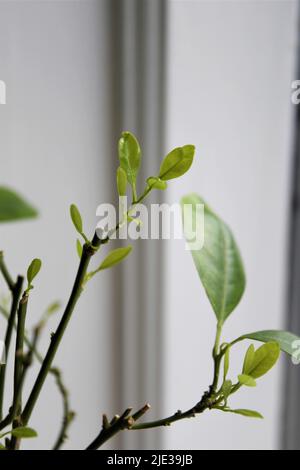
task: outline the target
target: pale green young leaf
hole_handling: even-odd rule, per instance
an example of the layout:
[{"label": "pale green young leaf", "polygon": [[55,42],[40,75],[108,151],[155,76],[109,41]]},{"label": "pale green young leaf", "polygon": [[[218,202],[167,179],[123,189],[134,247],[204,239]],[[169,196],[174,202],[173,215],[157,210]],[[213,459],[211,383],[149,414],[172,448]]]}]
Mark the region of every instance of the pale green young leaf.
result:
[{"label": "pale green young leaf", "polygon": [[279,358],[280,354],[280,348],[278,343],[272,342],[263,344],[259,349],[258,348],[255,352],[253,360],[247,371],[250,376],[254,378],[258,378],[266,374],[275,365]]},{"label": "pale green young leaf", "polygon": [[253,344],[251,344],[248,349],[245,356],[244,361],[243,368],[243,372],[241,373],[248,375],[253,363],[255,355],[255,349]]},{"label": "pale green young leaf", "polygon": [[240,374],[238,377],[239,383],[245,386],[251,387],[255,387],[256,386],[256,382],[253,377],[250,376],[245,374]]},{"label": "pale green young leaf", "polygon": [[[184,197],[181,202],[183,213],[183,219],[184,232],[187,238],[189,238],[189,234],[194,232],[193,226],[195,222],[199,207],[204,205],[204,245],[199,249],[194,249],[191,245],[191,253],[198,273],[211,304],[219,323],[222,324],[236,307],[241,299],[245,289],[246,280],[242,261],[238,247],[232,234],[230,229],[205,203],[201,197],[195,194],[191,194]],[[184,205],[188,205],[192,210],[184,210]]]},{"label": "pale green young leaf", "polygon": [[81,243],[79,239],[77,239],[76,243],[76,247],[77,253],[79,258],[81,259],[83,250]]},{"label": "pale green young leaf", "polygon": [[119,263],[123,260],[129,255],[132,250],[132,246],[126,246],[128,247],[123,247],[112,250],[106,257],[101,264],[97,271],[100,271],[111,267]]},{"label": "pale green young leaf", "polygon": [[33,429],[28,427],[17,427],[19,428],[15,428],[9,433],[13,436],[17,438],[27,439],[28,438],[34,438],[38,436],[37,432]]},{"label": "pale green young leaf", "polygon": [[133,187],[135,187],[136,179],[140,167],[141,161],[141,152],[139,144],[136,138],[132,133],[128,132],[123,132],[119,141],[119,156],[120,164],[121,168],[125,171],[129,184]]},{"label": "pale green young leaf", "polygon": [[41,260],[39,259],[34,259],[31,263],[27,271],[27,277],[28,285],[31,285],[32,282],[39,272],[41,268],[42,264]]},{"label": "pale green young leaf", "polygon": [[9,222],[23,219],[27,219],[34,218],[38,216],[37,210],[17,193],[6,187],[0,186],[0,222]]},{"label": "pale green young leaf", "polygon": [[75,228],[76,229],[78,233],[82,234],[83,228],[82,218],[80,213],[76,205],[74,204],[73,203],[70,207],[70,215]]},{"label": "pale green young leaf", "polygon": [[259,413],[256,411],[245,409],[238,409],[234,410],[227,408],[223,408],[222,411],[236,414],[251,418],[254,418],[263,419],[263,416]]},{"label": "pale green young leaf", "polygon": [[118,167],[117,172],[117,188],[119,196],[124,196],[126,195],[127,185],[127,176],[125,171],[122,167]]},{"label": "pale green young leaf", "polygon": [[160,190],[165,190],[167,187],[167,182],[162,180],[158,177],[152,177],[154,176],[147,178],[147,183],[149,187]]},{"label": "pale green young leaf", "polygon": [[226,350],[224,357],[224,382],[226,378],[228,373],[230,362],[230,349],[229,346]]},{"label": "pale green young leaf", "polygon": [[222,393],[224,397],[225,400],[227,400],[231,392],[232,386],[232,381],[230,380],[225,380],[222,386]]},{"label": "pale green young leaf", "polygon": [[176,148],[169,153],[164,159],[161,165],[159,174],[159,178],[165,181],[173,179],[181,176],[187,172],[192,165],[195,151],[195,147],[192,145],[184,145],[186,146]]},{"label": "pale green young leaf", "polygon": [[48,306],[45,312],[45,315],[49,317],[50,316],[57,312],[61,307],[61,302],[57,301],[54,301]]}]

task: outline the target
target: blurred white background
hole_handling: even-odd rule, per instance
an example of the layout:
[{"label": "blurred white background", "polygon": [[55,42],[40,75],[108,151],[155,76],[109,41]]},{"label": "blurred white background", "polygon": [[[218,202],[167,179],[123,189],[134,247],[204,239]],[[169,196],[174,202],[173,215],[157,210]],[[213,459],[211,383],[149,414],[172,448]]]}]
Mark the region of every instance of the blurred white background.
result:
[{"label": "blurred white background", "polygon": [[[291,162],[292,115],[290,102],[291,82],[295,78],[297,1],[213,1],[169,0],[166,5],[165,122],[165,152],[176,146],[192,142],[198,149],[193,169],[183,178],[170,184],[166,197],[168,202],[176,202],[187,192],[199,192],[232,227],[241,249],[247,273],[247,288],[245,297],[225,328],[226,338],[232,339],[241,333],[284,326],[285,262],[287,243],[287,211]],[[66,300],[76,270],[75,234],[67,216],[70,202],[79,204],[87,227],[94,228],[96,207],[101,201],[110,202],[114,197],[114,171],[116,167],[116,132],[119,110],[115,92],[123,76],[115,77],[121,57],[117,57],[113,39],[120,33],[111,27],[112,3],[116,9],[121,2],[108,0],[30,1],[1,1],[0,6],[0,78],[7,83],[7,104],[0,107],[1,182],[17,188],[42,211],[38,221],[0,227],[0,248],[5,250],[12,272],[23,272],[33,257],[40,256],[44,266],[31,299],[30,324],[34,324],[45,307],[54,299]],[[118,340],[127,334],[120,326],[120,315],[126,315],[118,290],[119,275],[114,271],[94,280],[83,297],[55,362],[62,366],[71,397],[71,403],[78,415],[65,448],[82,448],[98,433],[101,412],[118,413],[124,389],[128,396],[131,386],[134,407],[157,398],[157,390],[144,397],[136,393],[136,385],[126,379],[126,366],[132,377],[132,364],[123,364],[125,371],[120,379],[119,362],[123,349]],[[163,352],[154,382],[163,385],[163,395],[159,397],[164,413],[168,414],[195,404],[211,381],[212,367],[210,352],[214,336],[215,320],[183,241],[165,241],[161,243],[164,255],[156,270],[164,272],[161,326],[163,333]],[[160,448],[274,449],[279,446],[281,419],[280,391],[282,376],[279,368],[261,381],[255,390],[244,390],[237,398],[237,406],[260,410],[267,419],[256,422],[241,417],[213,412],[163,430],[156,445]],[[49,447],[55,438],[60,415],[60,402],[50,378],[31,422],[39,431],[39,440],[26,443],[27,448]],[[129,442],[115,440],[111,446],[152,447],[154,431],[149,431]],[[147,370],[140,368],[135,380],[147,383]],[[147,165],[151,166],[160,156],[147,153]],[[155,330],[151,337],[150,350],[157,351]],[[48,346],[50,330],[41,344],[42,351]],[[232,370],[235,375],[241,363],[233,360]],[[147,134],[147,110],[144,105],[145,130]],[[123,5],[135,6],[135,1],[124,0]],[[54,330],[58,318],[53,318],[50,327]],[[129,270],[137,260],[128,260]],[[143,330],[138,344],[144,343]]]}]

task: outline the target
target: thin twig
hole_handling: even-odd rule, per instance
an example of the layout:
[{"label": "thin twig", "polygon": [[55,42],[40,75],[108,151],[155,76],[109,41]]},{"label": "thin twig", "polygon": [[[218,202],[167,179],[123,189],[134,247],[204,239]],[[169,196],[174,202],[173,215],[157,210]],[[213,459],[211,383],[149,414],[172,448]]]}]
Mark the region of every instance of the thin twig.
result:
[{"label": "thin twig", "polygon": [[[5,337],[5,349],[6,357],[8,357],[13,329],[15,325],[15,321],[17,313],[18,306],[22,291],[23,281],[23,277],[18,276],[17,280],[12,292],[12,304],[10,313],[8,317],[8,322]],[[3,404],[5,384],[6,372],[6,364],[0,365],[0,421],[2,420],[3,414]]]},{"label": "thin twig", "polygon": [[67,438],[67,432],[71,424],[75,417],[75,413],[70,409],[69,402],[69,395],[68,391],[64,385],[62,379],[60,370],[56,368],[52,368],[50,371],[55,377],[57,386],[60,391],[63,401],[63,417],[61,429],[58,436],[56,441],[53,447],[53,450],[59,450],[62,446]]},{"label": "thin twig", "polygon": [[0,272],[1,272],[6,283],[10,291],[13,292],[15,285],[15,284],[6,266],[4,259],[4,255],[3,251],[0,251]]},{"label": "thin twig", "polygon": [[107,441],[120,431],[127,429],[131,429],[135,422],[133,416],[141,417],[150,409],[150,405],[146,404],[132,416],[130,414],[133,408],[128,408],[120,415],[115,415],[109,423],[106,415],[103,415],[103,419],[102,428],[99,434],[93,442],[88,446],[86,450],[96,450],[100,447]]}]

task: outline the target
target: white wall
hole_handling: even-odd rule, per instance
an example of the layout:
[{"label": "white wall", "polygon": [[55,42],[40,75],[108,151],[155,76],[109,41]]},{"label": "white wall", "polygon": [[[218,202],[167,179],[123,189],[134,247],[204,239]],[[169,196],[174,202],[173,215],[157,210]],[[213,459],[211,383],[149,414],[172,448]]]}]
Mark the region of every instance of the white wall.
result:
[{"label": "white wall", "polygon": [[[178,201],[183,194],[193,191],[199,192],[209,203],[232,227],[243,254],[247,275],[247,290],[239,307],[228,321],[224,332],[225,338],[232,339],[243,333],[271,327],[280,329],[284,322],[284,307],[286,232],[290,155],[291,115],[290,93],[295,47],[296,3],[289,1],[169,1],[168,98],[167,122],[168,130],[168,148],[192,142],[197,148],[197,155],[192,170],[181,180],[170,185],[168,201]],[[195,404],[211,381],[212,364],[210,351],[214,337],[215,320],[193,265],[191,254],[185,251],[183,242],[172,241],[166,244],[167,258],[165,281],[166,330],[167,338],[165,363],[166,377],[165,409],[167,414],[180,408],[185,409]],[[165,444],[166,448],[243,449],[277,448],[280,425],[280,395],[281,375],[278,369],[260,381],[256,390],[243,390],[232,402],[233,406],[256,409],[265,415],[265,421],[253,421],[233,415],[210,412],[196,419],[176,424],[165,431]],[[233,376],[237,375],[246,345],[234,349],[239,359],[233,361]]]},{"label": "white wall", "polygon": [[[69,203],[78,203],[84,217],[87,231],[93,232],[95,225],[95,210],[101,200],[111,200],[111,158],[117,157],[110,138],[111,115],[110,88],[109,24],[107,18],[105,1],[90,0],[86,1],[56,2],[0,1],[0,75],[7,85],[7,104],[0,107],[0,147],[1,181],[19,190],[40,209],[41,216],[37,221],[1,226],[0,247],[5,250],[12,273],[24,272],[32,258],[39,256],[43,262],[43,268],[31,296],[28,317],[29,325],[33,325],[51,300],[59,299],[65,304],[73,281],[78,261],[75,248],[76,235],[69,219]],[[71,440],[67,447],[84,448],[100,429],[100,416],[103,411],[115,412],[114,395],[114,383],[110,381],[110,362],[102,359],[110,356],[112,344],[111,337],[114,316],[113,305],[109,306],[111,278],[109,273],[89,286],[75,313],[55,363],[63,368],[66,383],[71,392],[71,405],[78,415],[70,434]],[[61,401],[50,377],[31,423],[39,433],[39,439],[26,442],[23,447],[48,448],[54,441],[61,418]],[[45,350],[49,343],[51,330],[55,329],[62,312],[59,312],[47,329],[40,350]],[[5,289],[1,279],[1,293]],[[36,370],[31,376],[31,382],[36,374]]]}]

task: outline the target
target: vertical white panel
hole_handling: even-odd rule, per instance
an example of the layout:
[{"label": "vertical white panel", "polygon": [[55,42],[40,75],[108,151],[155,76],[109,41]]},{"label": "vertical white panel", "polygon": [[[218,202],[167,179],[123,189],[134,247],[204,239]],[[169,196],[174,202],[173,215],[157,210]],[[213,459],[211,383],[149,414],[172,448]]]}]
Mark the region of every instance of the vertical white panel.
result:
[{"label": "vertical white panel", "polygon": [[[290,151],[290,88],[294,64],[296,16],[294,1],[247,2],[231,1],[169,1],[168,70],[168,148],[188,143],[196,144],[197,152],[195,163],[189,173],[180,181],[173,183],[168,194],[168,201],[178,201],[183,194],[194,191],[199,192],[233,229],[244,259],[247,275],[247,288],[244,298],[224,329],[225,339],[232,339],[245,332],[268,328],[281,328],[284,324],[284,304],[286,236]],[[184,251],[184,243],[172,241],[167,246],[168,258],[166,278],[166,329],[167,333],[166,356],[167,371],[166,414],[195,404],[211,381],[212,363],[210,352],[214,337],[215,320],[194,268],[190,253]],[[165,431],[165,445],[169,448],[271,449],[277,446],[280,427],[280,368],[259,382],[256,390],[244,390],[232,400],[234,406],[257,409],[265,415],[265,421],[252,421],[211,411],[196,419],[176,424]],[[233,378],[239,371],[245,346],[237,347],[232,366]]]}]

